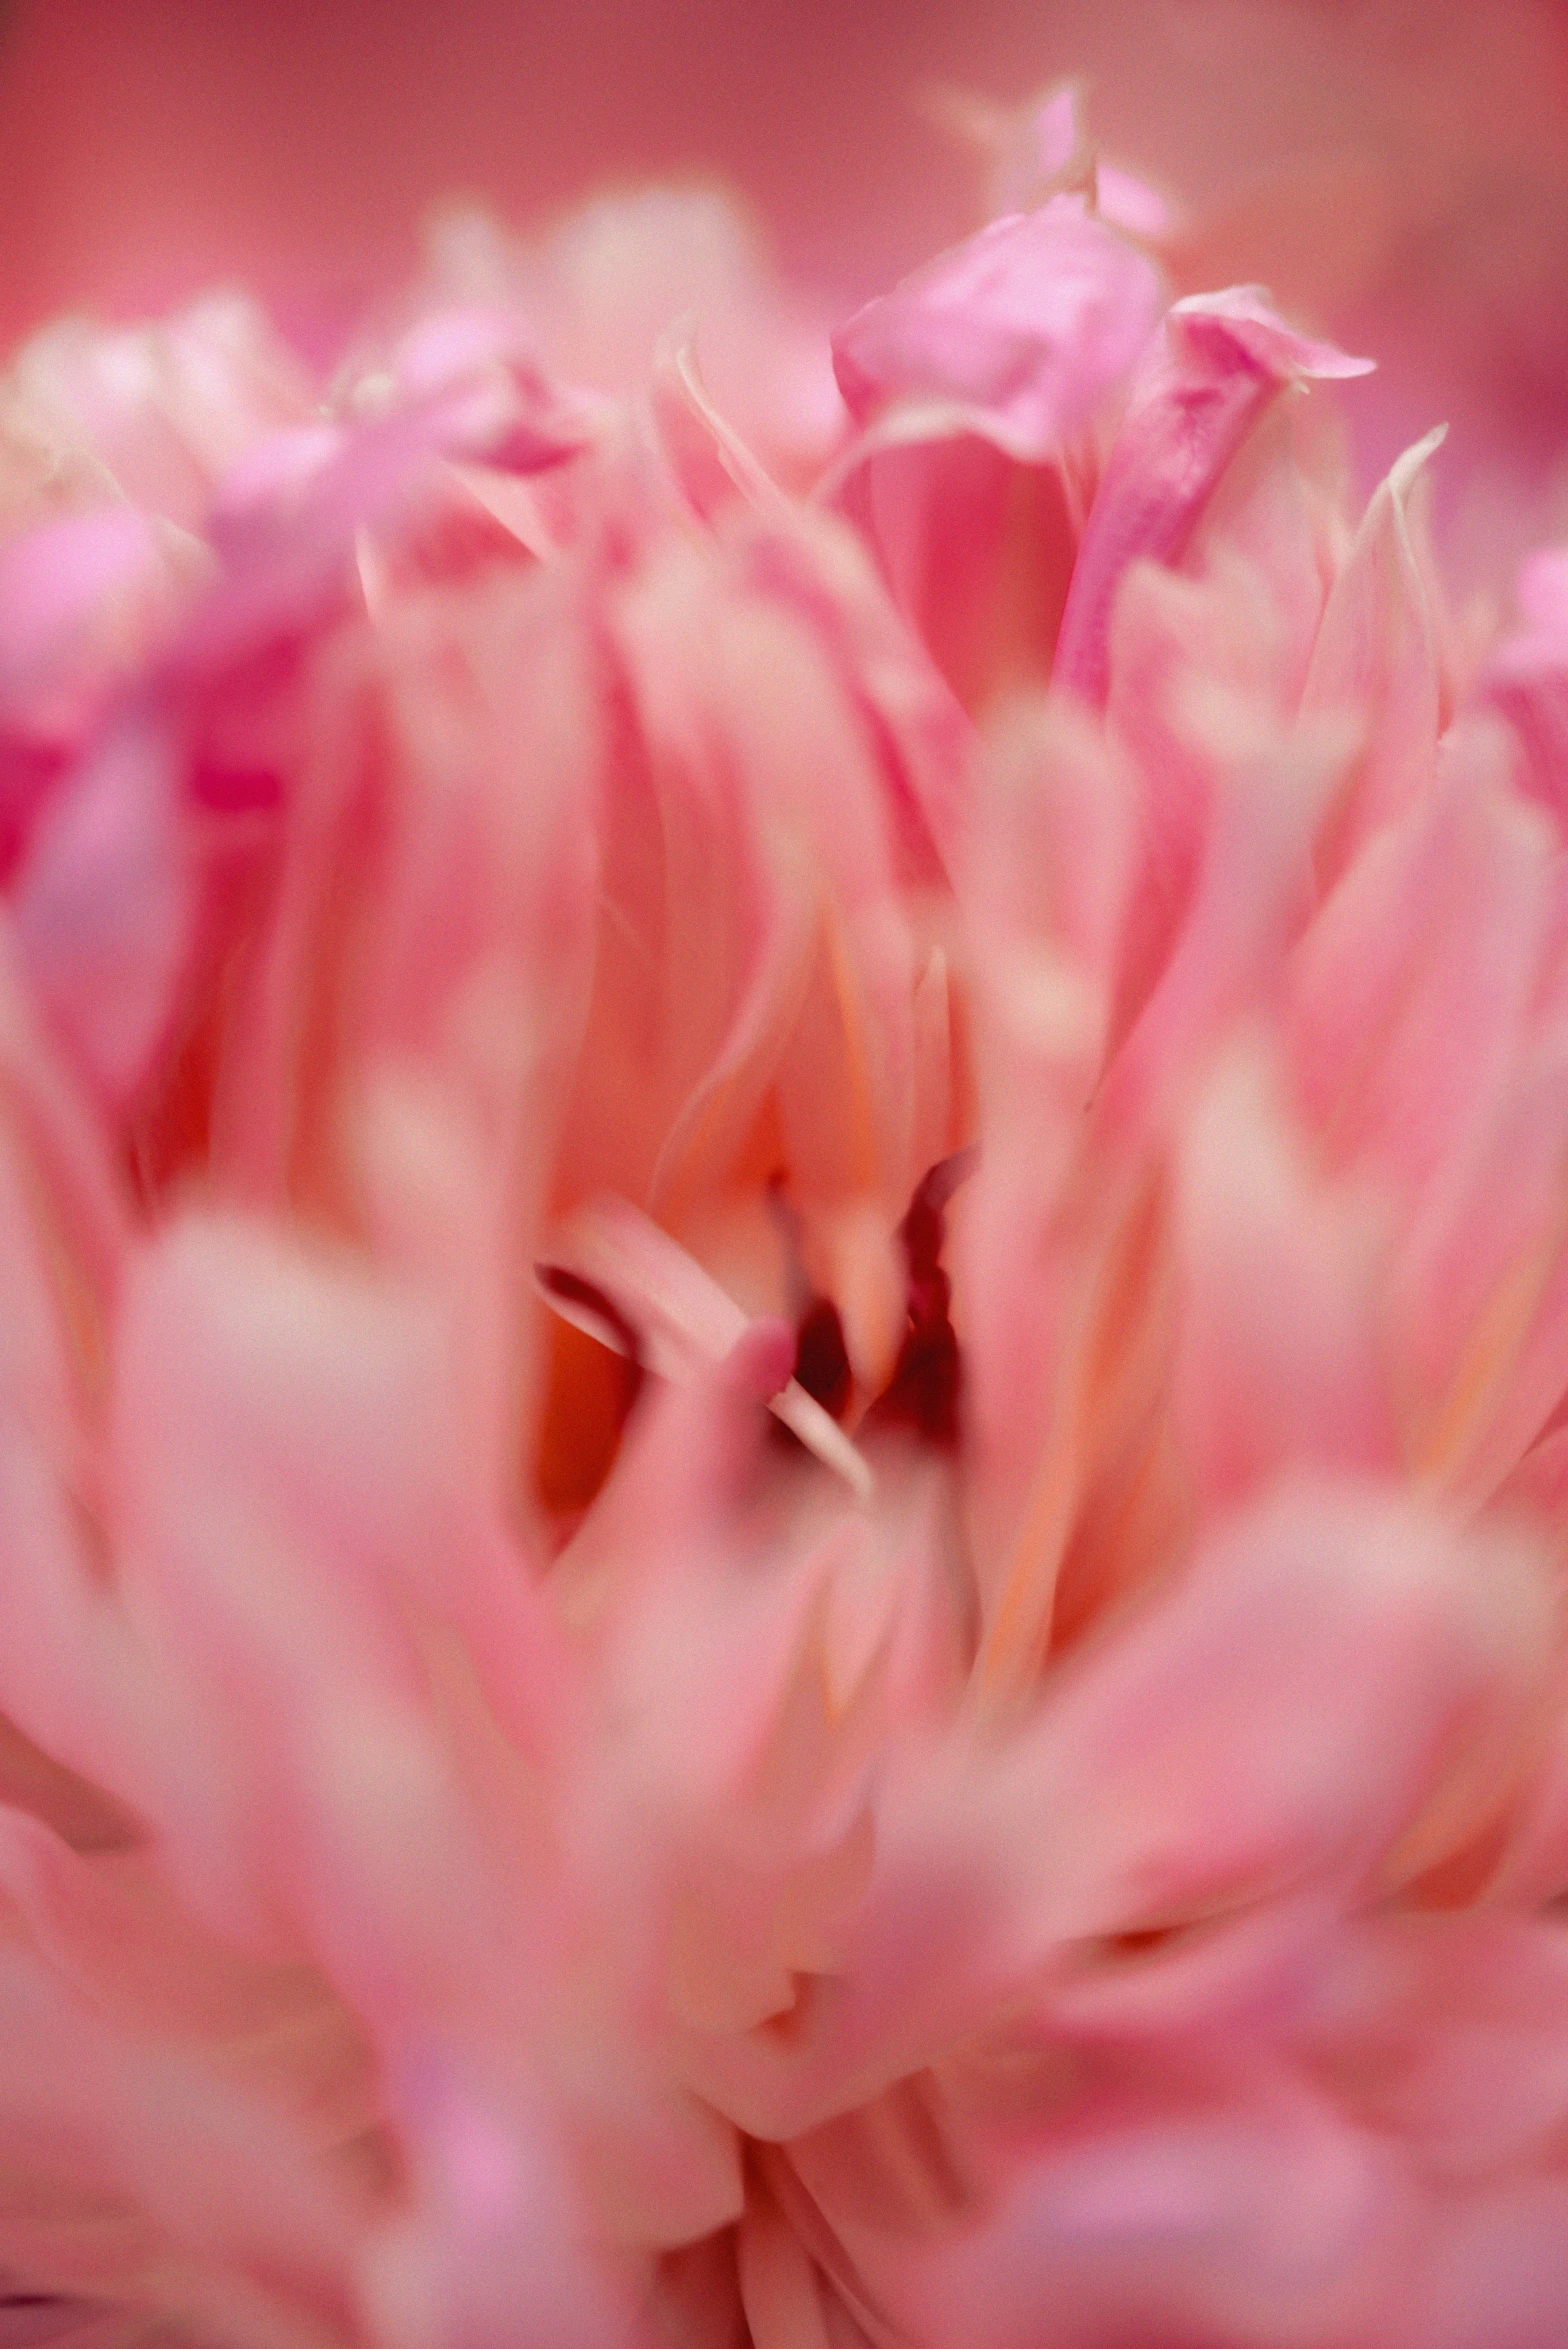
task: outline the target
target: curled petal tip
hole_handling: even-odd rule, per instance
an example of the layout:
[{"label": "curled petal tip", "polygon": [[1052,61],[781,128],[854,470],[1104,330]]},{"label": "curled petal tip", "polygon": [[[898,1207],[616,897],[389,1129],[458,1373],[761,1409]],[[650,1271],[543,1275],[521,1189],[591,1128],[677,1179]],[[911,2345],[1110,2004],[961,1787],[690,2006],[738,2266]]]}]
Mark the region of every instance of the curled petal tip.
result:
[{"label": "curled petal tip", "polygon": [[1290,326],[1272,306],[1265,288],[1240,286],[1185,297],[1173,304],[1169,316],[1173,330],[1190,335],[1212,325],[1224,329],[1247,356],[1279,377],[1327,380],[1352,379],[1375,371],[1376,361],[1346,353],[1336,345],[1307,335]]}]

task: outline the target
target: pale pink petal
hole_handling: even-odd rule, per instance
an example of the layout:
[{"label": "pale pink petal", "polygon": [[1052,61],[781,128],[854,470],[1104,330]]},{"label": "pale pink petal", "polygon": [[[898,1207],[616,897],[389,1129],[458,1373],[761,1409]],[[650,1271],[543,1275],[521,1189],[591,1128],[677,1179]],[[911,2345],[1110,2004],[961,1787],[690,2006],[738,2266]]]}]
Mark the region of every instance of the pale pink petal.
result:
[{"label": "pale pink petal", "polygon": [[875,638],[864,576],[844,595],[841,543],[741,526],[718,556],[666,539],[609,607],[639,726],[608,774],[601,948],[594,1001],[564,1148],[564,1188],[578,1196],[604,1187],[647,1200],[681,1233],[694,1235],[773,1103],[781,1130],[777,1161],[808,1219],[830,1220],[864,1199],[878,1203],[888,1239],[923,1169],[912,1162],[918,1096],[913,1004],[933,936],[900,886],[917,842],[930,872],[932,783],[953,791],[956,744],[932,737],[951,709],[898,706],[913,650],[883,607]]},{"label": "pale pink petal", "polygon": [[[788,802],[769,823],[770,770],[800,721],[776,701],[766,730],[731,682],[737,663],[751,663],[758,630],[777,640],[767,612],[725,595],[723,576],[694,550],[667,541],[610,607],[642,738],[606,775],[600,955],[589,1031],[565,1144],[568,1180],[579,1195],[604,1186],[647,1200],[656,1181],[679,1207],[683,1185],[701,1191],[726,1175],[775,1073],[808,976],[814,924],[814,876]],[[791,630],[785,654],[812,657]]]},{"label": "pale pink petal", "polygon": [[1100,216],[1126,234],[1157,245],[1170,235],[1176,220],[1171,202],[1162,192],[1141,177],[1116,165],[1099,162],[1096,168],[1096,208]]},{"label": "pale pink petal", "polygon": [[[179,1618],[179,1641],[237,1639],[245,1610],[255,1608],[257,1632],[285,1640],[290,1614],[319,1615],[340,1680],[332,1705],[352,1708],[356,1665],[383,1697],[415,1686],[409,1627],[393,1598],[449,1624],[470,1641],[482,1685],[507,1732],[526,1748],[550,1743],[570,1690],[556,1666],[550,1629],[509,1542],[488,1512],[483,1474],[487,1432],[461,1424],[459,1388],[443,1375],[446,1331],[430,1297],[331,1262],[299,1261],[260,1227],[222,1218],[190,1220],[138,1268],[122,1331],[115,1423],[128,1589],[137,1607]],[[188,1424],[182,1471],[160,1470],[137,1436],[147,1421]],[[228,1589],[213,1576],[216,1529],[228,1523]],[[266,1578],[261,1561],[271,1551],[294,1560],[294,1574]],[[306,1562],[319,1549],[335,1561],[330,1582],[312,1574]],[[280,1646],[274,1666],[287,1679],[308,1670],[303,1654],[292,1667]],[[221,1426],[202,1399],[226,1397]],[[181,1503],[200,1486],[205,1511]]]},{"label": "pale pink petal", "polygon": [[361,2287],[362,2312],[376,2336],[400,2349],[510,2349],[521,2308],[527,2308],[530,2339],[547,2349],[642,2349],[651,2336],[639,2317],[634,2274],[620,2274],[591,2248],[585,2214],[560,2148],[535,2113],[475,2094],[436,2060],[426,2066],[407,2098],[417,2112],[420,2158],[414,2210],[385,2229],[365,2261]]},{"label": "pale pink petal", "polygon": [[1245,662],[1283,719],[1296,713],[1322,625],[1325,605],[1351,550],[1349,459],[1340,407],[1325,399],[1281,398],[1266,409],[1217,484],[1186,546],[1179,569],[1196,579],[1245,579],[1248,610],[1208,646],[1208,663],[1227,669]]},{"label": "pale pink petal", "polygon": [[1406,813],[1424,792],[1452,698],[1445,660],[1444,625],[1421,509],[1425,465],[1444,438],[1440,429],[1406,452],[1374,495],[1353,547],[1329,595],[1303,694],[1304,712],[1351,713],[1361,735],[1318,850],[1319,870],[1330,883],[1369,834]]},{"label": "pale pink petal", "polygon": [[1393,1262],[1389,1309],[1404,1363],[1405,1417],[1421,1458],[1466,1495],[1488,1495],[1554,1417],[1568,1385],[1568,1279],[1558,1205],[1568,1144],[1563,1095],[1565,1039],[1557,1025],[1521,1047],[1412,1219]]},{"label": "pale pink petal", "polygon": [[1494,649],[1477,680],[1479,694],[1507,717],[1519,742],[1524,787],[1563,823],[1568,774],[1568,553],[1555,549],[1534,555],[1522,569],[1516,591],[1523,625]]},{"label": "pale pink petal", "polygon": [[770,468],[795,476],[819,463],[841,427],[842,413],[812,307],[776,276],[754,225],[728,197],[710,190],[674,188],[600,197],[561,223],[520,269],[518,291],[547,351],[567,378],[624,396],[637,394],[649,381],[660,345],[675,326],[690,340],[718,410]]},{"label": "pale pink petal", "polygon": [[[1205,2093],[1106,2100],[1109,2110],[1067,2116],[1040,2146],[1018,2148],[1011,2175],[980,2206],[913,2242],[872,2232],[850,2203],[841,2222],[847,2253],[867,2276],[895,2337],[919,2349],[939,2349],[959,2331],[979,2349],[1027,2349],[1043,2305],[1051,2306],[1054,2337],[1079,2349],[1107,2340],[1245,2339],[1294,2344],[1334,2338],[1380,2338],[1411,2233],[1410,2194],[1377,2140],[1345,2128],[1327,2103],[1268,2073],[1227,2098],[1218,2086]],[[794,2155],[815,2185],[815,2166],[802,2148]]]},{"label": "pale pink petal", "polygon": [[1379,1364],[1374,1300],[1375,1228],[1351,1200],[1333,1198],[1314,1181],[1304,1135],[1290,1127],[1279,1076],[1259,1050],[1242,1047],[1204,1085],[1185,1126],[1179,1172],[1178,1240],[1181,1310],[1175,1391],[1202,1506],[1213,1507],[1257,1487],[1292,1462],[1313,1460],[1327,1468],[1391,1472],[1396,1462],[1393,1422]]},{"label": "pale pink petal", "polygon": [[889,828],[895,874],[906,887],[931,888],[951,876],[967,815],[974,738],[961,710],[885,597],[861,552],[841,527],[801,513],[790,532],[758,532],[745,539],[747,568],[760,587],[807,619],[871,738]]},{"label": "pale pink petal", "polygon": [[[1170,1928],[1313,1886],[1342,1902],[1369,1898],[1383,1869],[1417,1871],[1463,1843],[1487,1817],[1545,1670],[1550,1597],[1532,1556],[1454,1537],[1439,1520],[1372,1487],[1295,1485],[1227,1521],[1177,1580],[1060,1671],[1031,1722],[1000,1744],[930,1753],[889,1776],[877,1816],[877,1863],[840,1972],[816,1983],[787,2060],[759,2040],[706,2053],[706,2091],[754,2131],[784,2135],[854,2105],[905,2070],[960,2042],[1023,1985],[1065,1962],[1086,1938]],[[1260,1657],[1268,1660],[1271,1700],[1265,1716],[1254,1702]]]},{"label": "pale pink petal", "polygon": [[1516,799],[1500,778],[1502,744],[1483,727],[1452,735],[1427,794],[1406,819],[1370,843],[1303,940],[1292,969],[1288,1030],[1297,1084],[1339,1163],[1371,1163],[1387,1174],[1410,1202],[1473,1137],[1520,1044],[1555,922],[1550,877],[1551,836],[1543,815]]},{"label": "pale pink petal", "polygon": [[1113,1024],[1114,1041],[1122,1044],[1162,984],[1170,995],[1175,960],[1184,954],[1192,971],[1210,963],[1212,932],[1199,933],[1199,920],[1214,917],[1214,887],[1239,853],[1260,861],[1229,915],[1273,954],[1304,924],[1312,905],[1311,843],[1322,805],[1343,764],[1345,729],[1330,722],[1291,731],[1280,671],[1280,649],[1260,579],[1245,562],[1224,558],[1199,580],[1141,562],[1128,574],[1115,613],[1107,722],[1138,778],[1140,858],[1132,882]]},{"label": "pale pink petal", "polygon": [[1336,764],[1337,741],[1312,730],[1284,743],[1244,707],[1235,720],[1224,710],[1210,750],[1208,795],[1190,898],[1168,959],[1114,1055],[1099,1111],[1111,1133],[1133,1134],[1178,1111],[1183,1089],[1236,1020],[1256,1006],[1272,1008],[1283,990],[1289,952],[1305,923],[1311,901],[1309,851],[1311,823]]},{"label": "pale pink petal", "polygon": [[[13,2054],[0,2095],[0,2134],[11,2169],[18,2149],[47,2153],[31,2209],[25,2197],[0,2199],[0,2255],[41,2287],[177,2311],[221,2335],[237,2321],[271,2320],[286,2341],[308,2341],[321,2321],[346,2308],[349,2258],[366,2210],[363,2188],[277,2081],[262,2088],[235,2076],[236,2041],[101,2014],[92,2000],[10,1935],[0,1968],[0,2001]],[[148,2266],[162,2261],[164,2290],[147,2293]]]},{"label": "pale pink petal", "polygon": [[974,1472],[970,1501],[977,1568],[989,1607],[999,1596],[1032,1487],[1041,1498],[1034,1536],[1045,1581],[1052,1579],[1079,1475],[1082,1408],[1073,1395],[1085,1372],[1074,1350],[1083,1292],[1095,1276],[1078,1254],[1099,1232],[1079,1215],[1074,1173],[1087,1111],[1104,1066],[1133,847],[1133,779],[1113,750],[1061,707],[1020,703],[996,735],[984,790],[977,794],[966,896],[986,912],[974,925],[970,982],[985,1144],[976,1176],[954,1202],[955,1316],[965,1342],[968,1417]]},{"label": "pale pink petal", "polygon": [[[525,1122],[541,1134],[578,1045],[585,1009],[596,847],[589,823],[598,728],[576,637],[556,624],[559,605],[548,582],[527,578],[474,586],[449,601],[422,602],[339,640],[337,658],[306,674],[305,699],[318,749],[292,778],[281,875],[270,921],[242,975],[215,1083],[212,1154],[226,1181],[251,1201],[340,1187],[347,1155],[357,1196],[402,1248],[484,1249],[485,1315],[504,1313],[481,1228],[440,1227],[441,1210],[397,1194],[427,1179],[385,1153],[359,1127],[381,1116],[348,1079],[363,1055],[380,1087],[412,1086],[420,1108],[408,1147],[437,1120],[454,1181],[466,1150],[483,1154],[469,1172],[492,1190],[487,1213],[511,1220],[523,1268],[542,1207],[543,1174],[522,1145]],[[377,905],[373,949],[355,960],[351,908]],[[537,781],[529,793],[508,788],[516,757]],[[338,1051],[322,1056],[319,1042],[336,1032]]]},{"label": "pale pink petal", "polygon": [[157,1709],[158,1675],[146,1671],[102,1585],[94,1528],[62,1468],[12,1403],[0,1417],[0,1519],[8,1570],[0,1585],[0,1623],[8,1659],[0,1669],[0,1703],[12,1722],[52,1760],[108,1792],[134,1814],[142,1810],[148,1787],[147,1736]]},{"label": "pale pink petal", "polygon": [[690,327],[683,321],[681,331],[665,336],[655,355],[653,403],[662,441],[673,468],[697,514],[711,521],[739,495],[758,511],[778,520],[788,516],[789,505],[769,474],[718,409],[704,381]]},{"label": "pale pink petal", "polygon": [[1001,214],[1034,208],[1027,200],[1030,191],[1085,173],[1092,159],[1086,148],[1080,92],[1071,84],[1048,91],[1008,124],[996,123],[992,138],[1001,150],[996,157],[992,181],[993,210]]},{"label": "pale pink petal", "polygon": [[[1173,1590],[1065,1672],[1057,1702],[1040,1715],[1035,1762],[1063,1800],[1066,1773],[1084,1773],[1073,1829],[1058,1847],[1050,1905],[1088,1898],[1082,1930],[1123,1930],[1134,1915],[1151,1922],[1202,1913],[1302,1879],[1361,1882],[1448,1781],[1484,1804],[1493,1799],[1491,1769],[1519,1732],[1514,1708],[1541,1679],[1544,1590],[1535,1561],[1462,1543],[1435,1518],[1390,1502],[1374,1487],[1301,1486],[1278,1493],[1216,1532]],[[1267,1720],[1244,1729],[1255,1658],[1269,1656],[1273,1696]],[[1401,1691],[1396,1735],[1384,1702],[1396,1681]],[[1200,1709],[1179,1692],[1200,1684],[1209,1692]]]},{"label": "pale pink petal", "polygon": [[38,436],[66,456],[87,456],[103,469],[107,490],[188,528],[200,525],[215,484],[235,461],[271,432],[301,424],[311,413],[310,387],[299,365],[254,306],[237,295],[211,295],[159,327],[107,329],[69,318],[45,329],[24,345],[12,363],[6,393]]}]

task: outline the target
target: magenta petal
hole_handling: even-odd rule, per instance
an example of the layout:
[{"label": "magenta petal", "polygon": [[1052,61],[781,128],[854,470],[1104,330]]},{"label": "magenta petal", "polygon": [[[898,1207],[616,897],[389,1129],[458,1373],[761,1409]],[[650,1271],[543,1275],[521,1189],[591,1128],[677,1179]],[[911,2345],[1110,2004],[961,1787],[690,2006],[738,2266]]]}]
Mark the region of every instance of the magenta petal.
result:
[{"label": "magenta petal", "polygon": [[915,273],[890,294],[866,305],[834,337],[835,368],[846,403],[862,423],[894,398],[952,405],[1015,459],[1035,462],[1057,455],[1130,369],[1154,327],[1159,305],[1159,278],[1152,264],[1072,197],[1058,197],[1037,212],[1000,219]]}]

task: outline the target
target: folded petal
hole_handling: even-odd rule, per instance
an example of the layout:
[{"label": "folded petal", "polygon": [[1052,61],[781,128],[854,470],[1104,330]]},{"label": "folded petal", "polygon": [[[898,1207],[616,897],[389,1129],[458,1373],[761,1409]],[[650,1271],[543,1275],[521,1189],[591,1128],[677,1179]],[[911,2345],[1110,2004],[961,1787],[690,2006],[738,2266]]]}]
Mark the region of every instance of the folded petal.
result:
[{"label": "folded petal", "polygon": [[1371,365],[1297,334],[1272,313],[1254,288],[1239,288],[1179,300],[1167,314],[1162,340],[1140,370],[1086,528],[1058,641],[1055,676],[1093,706],[1103,703],[1109,676],[1108,643],[1112,610],[1125,572],[1140,556],[1169,564],[1178,559],[1219,480],[1274,397],[1288,384],[1357,376]]}]

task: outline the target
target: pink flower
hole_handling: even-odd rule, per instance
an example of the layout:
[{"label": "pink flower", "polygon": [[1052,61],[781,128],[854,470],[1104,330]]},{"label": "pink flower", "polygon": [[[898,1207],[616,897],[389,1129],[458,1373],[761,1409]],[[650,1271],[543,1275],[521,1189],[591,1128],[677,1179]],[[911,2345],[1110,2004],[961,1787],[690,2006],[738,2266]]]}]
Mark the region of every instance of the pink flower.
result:
[{"label": "pink flower", "polygon": [[531,258],[468,223],[317,396],[288,387],[248,313],[203,311],[149,335],[44,337],[7,379],[7,445],[36,452],[0,549],[0,2255],[0,2341],[370,2344],[375,2349],[1168,2343],[1535,2349],[1568,2324],[1559,2242],[1568,2212],[1568,1754],[1561,1595],[1568,1383],[1568,979],[1562,558],[1527,573],[1520,630],[1484,647],[1450,619],[1423,531],[1428,439],[1356,516],[1345,495],[1335,382],[1363,370],[1245,288],[1170,299],[1158,208],[1093,168],[1060,101],[1003,153],[1017,209],[849,320],[827,356],[711,207],[601,212]]}]

